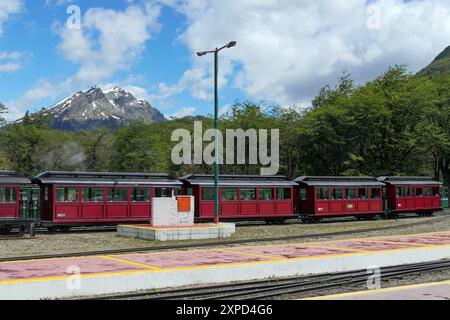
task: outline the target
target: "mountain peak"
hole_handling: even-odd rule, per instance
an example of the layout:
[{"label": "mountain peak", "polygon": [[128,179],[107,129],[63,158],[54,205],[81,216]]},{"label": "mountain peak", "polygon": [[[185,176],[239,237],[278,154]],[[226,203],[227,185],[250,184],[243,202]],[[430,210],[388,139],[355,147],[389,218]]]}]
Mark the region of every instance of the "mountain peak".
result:
[{"label": "mountain peak", "polygon": [[420,71],[419,70],[418,75],[423,76],[431,76],[437,74],[439,74],[450,73],[450,46],[449,46],[441,52],[433,61],[433,62],[426,67]]},{"label": "mountain peak", "polygon": [[123,126],[133,121],[156,122],[161,122],[166,121],[161,112],[151,106],[149,102],[137,99],[130,93],[121,88],[117,87],[104,92],[100,87],[95,86],[86,91],[80,91],[58,102],[45,112],[51,116],[53,129],[69,130],[92,129],[104,125],[115,127]]}]

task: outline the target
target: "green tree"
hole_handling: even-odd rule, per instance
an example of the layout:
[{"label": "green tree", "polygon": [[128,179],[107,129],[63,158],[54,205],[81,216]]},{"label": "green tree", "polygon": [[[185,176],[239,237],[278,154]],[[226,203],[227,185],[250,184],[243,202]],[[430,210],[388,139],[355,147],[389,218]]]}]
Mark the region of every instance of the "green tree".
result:
[{"label": "green tree", "polygon": [[41,130],[35,126],[25,126],[21,124],[15,124],[4,129],[0,138],[4,152],[9,155],[10,160],[12,164],[13,169],[26,175],[31,176],[35,175],[39,170],[38,163],[40,152],[46,141]]},{"label": "green tree", "polygon": [[156,126],[139,123],[135,123],[118,130],[114,142],[114,148],[113,167],[115,170],[127,172],[167,172],[169,168],[169,159],[170,150],[162,143],[160,134]]},{"label": "green tree", "polygon": [[111,157],[113,141],[113,135],[110,129],[106,127],[101,127],[96,129],[88,131],[83,131],[80,135],[80,141],[83,148],[84,156],[85,157],[84,164],[85,169],[89,171],[96,171],[96,172],[109,170],[111,163]]},{"label": "green tree", "polygon": [[3,113],[4,115],[7,111],[7,109],[1,102],[0,105],[0,126],[4,124],[5,123],[5,119],[2,116]]}]

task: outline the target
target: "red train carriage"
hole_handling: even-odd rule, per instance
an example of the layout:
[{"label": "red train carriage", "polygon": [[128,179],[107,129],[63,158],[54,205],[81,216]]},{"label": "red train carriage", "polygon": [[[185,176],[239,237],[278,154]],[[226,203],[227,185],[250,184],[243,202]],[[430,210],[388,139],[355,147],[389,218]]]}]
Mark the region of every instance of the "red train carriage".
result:
[{"label": "red train carriage", "polygon": [[390,214],[396,214],[404,212],[414,212],[427,215],[439,210],[442,208],[440,189],[442,185],[442,183],[435,181],[431,178],[427,177],[381,177],[377,180],[386,184],[386,197],[388,201],[388,209]]},{"label": "red train carriage", "polygon": [[31,185],[31,181],[13,171],[0,171],[0,230],[4,232],[10,231],[14,227],[23,227],[33,222],[38,222],[40,217],[39,192],[39,188]]},{"label": "red train carriage", "polygon": [[[234,175],[221,175],[220,180],[219,196],[220,202],[220,211],[221,219],[238,220],[265,220],[268,222],[281,222],[289,218],[295,218],[296,216],[294,208],[293,191],[296,184],[283,176],[276,176],[268,177],[264,176]],[[180,180],[184,183],[184,188],[189,190],[195,196],[195,210],[197,220],[211,220],[214,218],[215,206],[214,177],[211,175],[194,175],[183,176]]]},{"label": "red train carriage", "polygon": [[99,225],[123,223],[139,223],[149,222],[152,213],[151,202],[152,197],[170,197],[174,195],[174,190],[181,187],[181,183],[165,174],[125,173],[93,173],[71,172],[45,172],[35,177],[33,181],[41,186],[42,200],[42,215],[43,225],[52,228],[58,227],[65,228],[76,225]]},{"label": "red train carriage", "polygon": [[382,195],[382,189],[384,184],[371,177],[317,177],[306,176],[295,179],[299,186],[297,211],[304,222],[311,221],[319,221],[325,217],[349,216],[364,217],[372,217],[378,215],[384,214]]}]

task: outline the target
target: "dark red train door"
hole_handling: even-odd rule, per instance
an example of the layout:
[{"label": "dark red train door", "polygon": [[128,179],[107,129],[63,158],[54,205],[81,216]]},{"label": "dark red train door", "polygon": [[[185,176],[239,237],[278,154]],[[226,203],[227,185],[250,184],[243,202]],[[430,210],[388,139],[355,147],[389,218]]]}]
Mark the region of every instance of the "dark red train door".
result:
[{"label": "dark red train door", "polygon": [[418,210],[422,210],[425,208],[424,189],[422,186],[417,186],[415,189],[415,209]]},{"label": "dark red train door", "polygon": [[239,205],[238,188],[236,187],[222,187],[224,188],[220,188],[220,194],[219,192],[220,202],[220,212],[222,216],[235,216],[240,214]]},{"label": "dark red train door", "polygon": [[356,199],[357,195],[357,189],[352,187],[350,188],[346,188],[345,191],[344,206],[344,210],[347,214],[349,213],[353,213],[357,211],[357,203]]},{"label": "dark red train door", "polygon": [[330,204],[329,200],[330,198],[329,189],[327,188],[316,188],[316,215],[328,215],[330,211],[329,204]]}]

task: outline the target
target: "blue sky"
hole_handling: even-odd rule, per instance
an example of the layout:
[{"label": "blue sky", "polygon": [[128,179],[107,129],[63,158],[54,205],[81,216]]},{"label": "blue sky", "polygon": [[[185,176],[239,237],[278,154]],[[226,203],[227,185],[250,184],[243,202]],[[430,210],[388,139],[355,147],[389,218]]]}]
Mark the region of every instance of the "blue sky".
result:
[{"label": "blue sky", "polygon": [[[0,101],[9,107],[9,120],[19,117],[27,110],[33,111],[48,106],[73,93],[97,85],[105,89],[115,86],[120,86],[149,101],[166,115],[181,116],[191,114],[206,114],[212,112],[212,55],[200,58],[195,55],[197,50],[205,50],[234,40],[238,41],[238,47],[222,52],[221,59],[220,98],[223,112],[235,101],[249,99],[281,104],[306,106],[324,84],[334,84],[342,71],[349,71],[359,83],[372,79],[394,64],[407,63],[411,72],[420,70],[450,43],[446,35],[450,30],[450,4],[444,0],[419,1],[385,0],[374,1],[356,0],[264,0],[219,0],[117,0],[111,1],[89,0],[0,0]],[[73,8],[68,15],[67,9],[75,5],[81,11],[79,28],[70,29],[66,22],[74,17]]]}]

